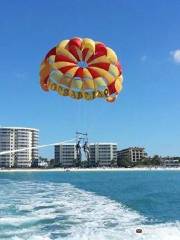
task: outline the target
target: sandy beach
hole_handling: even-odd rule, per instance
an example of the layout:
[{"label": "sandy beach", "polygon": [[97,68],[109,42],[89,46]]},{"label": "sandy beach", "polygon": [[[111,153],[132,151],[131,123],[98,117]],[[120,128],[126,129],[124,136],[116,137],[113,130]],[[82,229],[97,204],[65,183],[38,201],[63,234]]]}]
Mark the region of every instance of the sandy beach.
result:
[{"label": "sandy beach", "polygon": [[121,171],[158,171],[180,171],[180,168],[173,168],[153,167],[149,168],[145,167],[140,167],[142,168],[65,168],[67,169],[61,168],[36,168],[14,169],[15,168],[9,169],[0,169],[0,173],[3,172],[9,172],[7,173],[14,172],[12,173],[17,172],[93,172],[110,171],[116,171],[114,172]]}]

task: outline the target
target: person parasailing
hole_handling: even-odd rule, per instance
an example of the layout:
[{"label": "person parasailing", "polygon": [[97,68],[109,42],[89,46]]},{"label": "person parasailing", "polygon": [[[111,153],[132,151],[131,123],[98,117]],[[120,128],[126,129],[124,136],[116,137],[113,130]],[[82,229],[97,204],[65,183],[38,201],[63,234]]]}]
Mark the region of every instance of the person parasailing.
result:
[{"label": "person parasailing", "polygon": [[78,158],[79,159],[81,159],[81,149],[80,140],[79,140],[76,145],[76,150]]},{"label": "person parasailing", "polygon": [[90,156],[90,153],[88,143],[86,140],[83,146],[83,148],[86,158],[86,159],[89,163]]}]

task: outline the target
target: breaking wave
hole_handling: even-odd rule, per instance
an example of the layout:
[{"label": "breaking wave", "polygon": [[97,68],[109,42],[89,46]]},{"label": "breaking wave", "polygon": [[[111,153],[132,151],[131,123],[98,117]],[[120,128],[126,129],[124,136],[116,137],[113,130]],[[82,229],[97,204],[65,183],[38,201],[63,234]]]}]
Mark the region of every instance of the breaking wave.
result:
[{"label": "breaking wave", "polygon": [[[5,184],[2,183],[0,193],[1,197],[0,210],[0,240],[51,240],[55,239],[76,240],[137,240],[179,240],[180,232],[180,222],[161,224],[150,222],[143,216],[121,204],[106,197],[100,196],[94,193],[79,189],[70,184],[62,183],[54,183],[24,182],[14,182],[10,181]],[[140,234],[136,233],[136,228],[140,228],[144,231]]]}]

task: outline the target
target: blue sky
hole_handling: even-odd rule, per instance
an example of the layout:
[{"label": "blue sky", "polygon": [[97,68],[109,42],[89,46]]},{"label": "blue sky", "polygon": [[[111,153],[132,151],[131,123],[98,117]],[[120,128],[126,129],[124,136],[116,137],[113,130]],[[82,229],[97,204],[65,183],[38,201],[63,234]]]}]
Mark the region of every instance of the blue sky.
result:
[{"label": "blue sky", "polygon": [[[0,92],[0,126],[23,126],[40,128],[40,144],[52,143],[61,140],[73,138],[76,130],[87,131],[91,142],[106,141],[118,142],[119,148],[131,146],[144,146],[149,154],[172,155],[180,155],[180,51],[180,13],[180,0],[157,1],[119,0],[110,1],[96,0],[89,1],[83,0],[63,1],[65,0],[43,1],[3,0],[1,4],[0,15]],[[115,50],[123,66],[124,78],[124,88],[117,101],[112,105],[102,100],[87,102],[81,102],[61,97],[54,92],[46,93],[39,88],[39,65],[47,51],[60,41],[74,36],[87,37],[103,42]],[[50,156],[53,148],[45,151],[44,154]]]}]

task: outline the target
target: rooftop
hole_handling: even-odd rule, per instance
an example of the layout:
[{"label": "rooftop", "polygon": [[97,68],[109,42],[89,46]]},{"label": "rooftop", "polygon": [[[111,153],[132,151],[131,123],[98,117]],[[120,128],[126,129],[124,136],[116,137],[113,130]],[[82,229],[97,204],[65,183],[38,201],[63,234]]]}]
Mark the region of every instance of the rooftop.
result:
[{"label": "rooftop", "polygon": [[39,131],[39,129],[26,127],[4,127],[0,126],[0,129],[17,129],[30,130],[34,130]]}]

